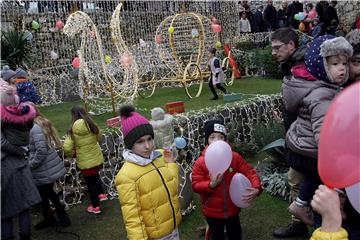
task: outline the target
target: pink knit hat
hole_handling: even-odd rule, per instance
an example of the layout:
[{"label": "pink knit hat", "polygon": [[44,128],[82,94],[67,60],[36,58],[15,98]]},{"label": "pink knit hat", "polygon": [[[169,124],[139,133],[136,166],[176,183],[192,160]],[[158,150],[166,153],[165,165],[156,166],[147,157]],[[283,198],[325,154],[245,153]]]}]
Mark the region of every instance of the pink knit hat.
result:
[{"label": "pink knit hat", "polygon": [[154,137],[154,133],[152,125],[151,125],[147,119],[135,111],[134,107],[129,105],[125,105],[120,108],[120,113],[122,130],[124,138],[125,145],[127,149],[131,149],[133,145],[137,140],[143,136],[148,135],[152,135],[150,136]]},{"label": "pink knit hat", "polygon": [[17,93],[16,87],[12,86],[11,86],[5,81],[1,79],[0,80],[0,85],[1,105],[6,106],[15,105],[19,103],[20,102]]}]

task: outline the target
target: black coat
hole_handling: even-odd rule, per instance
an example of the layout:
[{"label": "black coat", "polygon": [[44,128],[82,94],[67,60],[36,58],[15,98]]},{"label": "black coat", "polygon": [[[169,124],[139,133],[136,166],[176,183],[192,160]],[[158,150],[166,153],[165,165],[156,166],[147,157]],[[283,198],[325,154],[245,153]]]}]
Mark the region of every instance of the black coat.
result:
[{"label": "black coat", "polygon": [[276,30],[278,25],[277,22],[277,12],[274,6],[270,5],[267,5],[265,8],[264,13],[263,15],[266,26],[268,29],[271,28],[271,30]]},{"label": "black coat", "polygon": [[295,28],[293,29],[298,29],[300,23],[299,21],[294,19],[295,14],[300,13],[298,12],[303,12],[303,4],[298,2],[294,2],[290,4],[289,3],[287,10],[287,14],[288,26]]},{"label": "black coat", "polygon": [[1,134],[1,150],[2,154],[1,159],[1,218],[3,219],[15,216],[41,201],[41,198],[33,181],[29,165],[24,156],[24,149],[12,144]]},{"label": "black coat", "polygon": [[263,32],[264,30],[264,25],[263,16],[262,12],[257,10],[253,15],[252,13],[252,18],[250,20],[252,32]]}]

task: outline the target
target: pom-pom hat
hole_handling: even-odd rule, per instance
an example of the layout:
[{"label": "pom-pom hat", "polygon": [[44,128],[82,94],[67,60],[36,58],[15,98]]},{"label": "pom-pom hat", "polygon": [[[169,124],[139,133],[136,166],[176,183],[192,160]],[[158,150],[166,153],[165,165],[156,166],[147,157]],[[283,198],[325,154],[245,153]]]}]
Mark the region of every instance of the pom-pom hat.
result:
[{"label": "pom-pom hat", "polygon": [[154,137],[154,133],[152,125],[151,125],[147,119],[135,111],[135,109],[131,106],[129,105],[125,105],[120,108],[121,125],[124,138],[125,145],[127,149],[132,149],[132,147],[137,140],[143,136],[148,135],[152,135],[150,136]]}]

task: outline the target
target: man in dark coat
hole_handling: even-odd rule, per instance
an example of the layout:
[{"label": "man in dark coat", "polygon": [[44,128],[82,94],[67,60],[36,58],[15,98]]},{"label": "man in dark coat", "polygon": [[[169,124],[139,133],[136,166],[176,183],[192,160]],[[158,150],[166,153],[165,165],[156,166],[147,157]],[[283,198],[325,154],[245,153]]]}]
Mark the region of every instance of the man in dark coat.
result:
[{"label": "man in dark coat", "polygon": [[[272,54],[280,63],[280,69],[284,76],[284,81],[287,79],[292,77],[291,68],[304,63],[305,47],[299,47],[298,35],[294,30],[289,27],[285,28],[281,28],[275,31],[270,37],[272,50]],[[306,225],[293,216],[292,223],[287,226],[276,229],[272,234],[276,237],[282,238],[291,237],[308,237],[308,231]],[[291,198],[295,199],[298,194],[300,184],[302,180],[302,175],[290,167],[288,174],[288,182],[290,186],[290,192]],[[297,119],[297,113],[291,112],[287,109],[283,109],[285,132],[289,129],[291,124]]]},{"label": "man in dark coat", "polygon": [[298,12],[303,12],[303,4],[298,1],[294,1],[288,6],[287,10],[287,14],[288,26],[289,26],[295,29],[298,29],[299,27],[300,22],[299,21],[294,19],[295,14],[300,13]]},{"label": "man in dark coat", "polygon": [[268,3],[264,10],[264,11],[263,15],[266,28],[267,31],[272,31],[276,30],[278,25],[277,22],[277,12],[271,0],[268,0]]},{"label": "man in dark coat", "polygon": [[323,16],[323,20],[325,31],[328,34],[335,35],[335,33],[339,23],[339,21],[336,8],[335,8],[337,4],[337,1],[331,1],[330,5],[326,6],[324,9]]},{"label": "man in dark coat", "polygon": [[264,26],[263,13],[262,15],[263,10],[263,6],[260,5],[252,16],[251,21],[250,19],[251,27],[252,32],[263,32],[264,30]]}]

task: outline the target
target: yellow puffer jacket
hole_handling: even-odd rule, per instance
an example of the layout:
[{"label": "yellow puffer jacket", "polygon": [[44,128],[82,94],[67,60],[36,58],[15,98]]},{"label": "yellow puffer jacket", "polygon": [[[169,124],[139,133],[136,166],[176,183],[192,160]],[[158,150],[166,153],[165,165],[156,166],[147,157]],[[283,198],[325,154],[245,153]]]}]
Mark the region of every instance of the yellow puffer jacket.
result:
[{"label": "yellow puffer jacket", "polygon": [[104,159],[99,142],[101,135],[96,135],[90,132],[87,126],[85,121],[82,119],[78,119],[80,120],[75,121],[72,127],[73,134],[74,136],[74,140],[69,136],[67,136],[64,142],[63,148],[66,156],[72,156],[72,152],[75,148],[76,154],[76,163],[78,168],[82,170],[92,168],[101,165],[104,161]]},{"label": "yellow puffer jacket", "polygon": [[310,240],[348,240],[348,235],[345,229],[341,228],[339,231],[335,232],[322,232],[320,227],[314,231]]},{"label": "yellow puffer jacket", "polygon": [[126,161],[117,175],[115,181],[116,187],[119,194],[119,198],[121,206],[123,218],[127,232],[127,236],[129,240],[157,239],[165,236],[171,233],[181,222],[181,216],[177,194],[178,184],[178,167],[176,163],[165,163],[163,156],[160,156],[147,165],[139,165],[133,162]]}]

